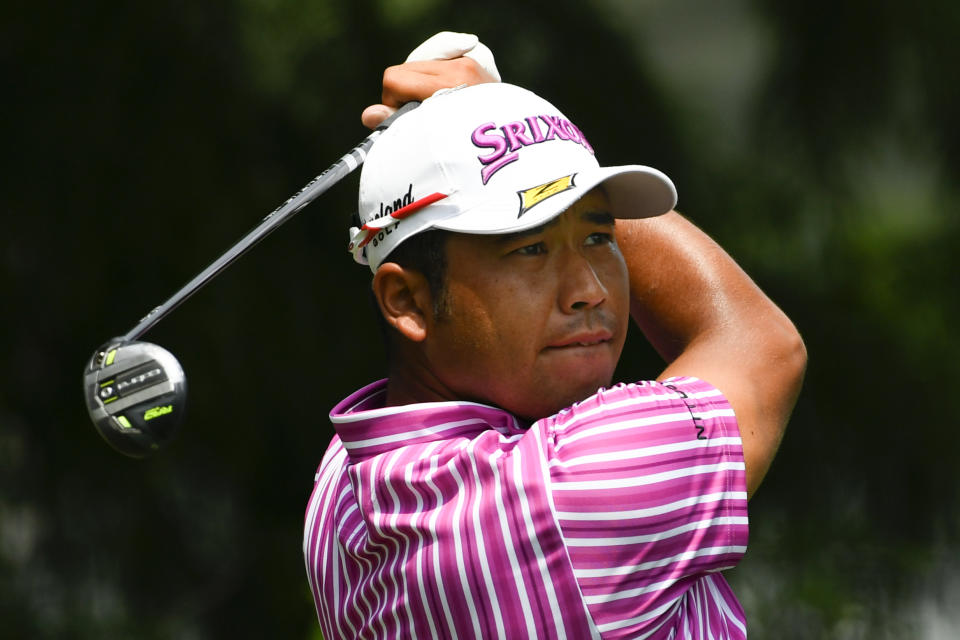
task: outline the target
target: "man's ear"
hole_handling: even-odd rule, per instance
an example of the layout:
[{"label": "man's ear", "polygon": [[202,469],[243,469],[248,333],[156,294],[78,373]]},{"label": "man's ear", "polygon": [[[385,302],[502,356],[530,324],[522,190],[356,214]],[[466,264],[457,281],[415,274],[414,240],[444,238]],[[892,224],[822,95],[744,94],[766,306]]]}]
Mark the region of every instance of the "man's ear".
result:
[{"label": "man's ear", "polygon": [[405,268],[395,263],[387,262],[380,266],[374,276],[372,287],[381,312],[386,322],[406,338],[414,342],[421,342],[426,338],[428,325],[426,314],[431,307],[431,296],[426,278],[418,271]]}]

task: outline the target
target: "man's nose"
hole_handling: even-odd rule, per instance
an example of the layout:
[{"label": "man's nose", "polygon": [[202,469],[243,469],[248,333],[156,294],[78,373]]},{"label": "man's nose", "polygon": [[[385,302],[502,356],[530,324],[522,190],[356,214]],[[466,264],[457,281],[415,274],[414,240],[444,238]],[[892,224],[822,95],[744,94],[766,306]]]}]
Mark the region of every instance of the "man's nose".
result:
[{"label": "man's nose", "polygon": [[560,306],[564,312],[569,313],[586,310],[600,305],[606,300],[608,292],[592,263],[578,251],[568,251],[566,257],[561,281]]}]

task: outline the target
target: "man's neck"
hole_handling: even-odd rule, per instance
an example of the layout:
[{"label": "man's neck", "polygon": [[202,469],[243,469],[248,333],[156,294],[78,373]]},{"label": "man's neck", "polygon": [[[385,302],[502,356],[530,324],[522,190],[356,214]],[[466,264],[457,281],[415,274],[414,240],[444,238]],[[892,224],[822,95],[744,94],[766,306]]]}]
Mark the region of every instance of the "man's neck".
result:
[{"label": "man's neck", "polygon": [[416,403],[449,401],[463,399],[458,397],[418,361],[407,360],[402,362],[393,362],[389,369],[386,402],[386,406],[396,406]]}]

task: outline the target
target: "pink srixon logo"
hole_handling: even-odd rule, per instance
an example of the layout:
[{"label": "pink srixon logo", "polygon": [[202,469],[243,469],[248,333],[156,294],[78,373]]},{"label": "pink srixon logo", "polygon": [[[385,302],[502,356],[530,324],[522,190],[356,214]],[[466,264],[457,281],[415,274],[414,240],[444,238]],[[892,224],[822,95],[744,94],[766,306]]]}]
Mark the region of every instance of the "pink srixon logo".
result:
[{"label": "pink srixon logo", "polygon": [[493,175],[505,166],[519,159],[519,151],[524,147],[553,140],[561,140],[570,141],[581,145],[592,154],[593,149],[579,129],[569,121],[558,116],[541,115],[527,117],[520,121],[511,122],[498,127],[494,122],[483,123],[473,131],[471,139],[475,147],[492,149],[489,154],[477,157],[482,165],[481,176],[483,184],[487,184]]}]

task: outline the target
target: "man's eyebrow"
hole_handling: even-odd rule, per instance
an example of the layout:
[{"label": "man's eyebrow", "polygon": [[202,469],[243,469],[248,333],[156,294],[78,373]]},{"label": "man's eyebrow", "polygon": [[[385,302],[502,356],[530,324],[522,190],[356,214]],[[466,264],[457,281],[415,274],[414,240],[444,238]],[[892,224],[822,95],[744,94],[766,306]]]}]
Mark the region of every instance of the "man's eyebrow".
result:
[{"label": "man's eyebrow", "polygon": [[[561,216],[557,216],[548,222],[526,230],[504,234],[495,235],[497,245],[508,244],[516,240],[536,235],[541,233],[550,226],[559,222]],[[583,212],[580,216],[581,220],[589,223],[607,226],[614,226],[615,222],[614,217],[608,212],[600,210],[591,210]]]},{"label": "man's eyebrow", "polygon": [[615,220],[612,214],[606,211],[600,210],[592,210],[581,213],[581,220],[602,225],[615,225]]},{"label": "man's eyebrow", "polygon": [[521,231],[504,234],[495,235],[496,243],[499,245],[505,245],[522,238],[536,235],[541,233],[549,226],[556,223],[559,219],[559,216],[547,223],[528,229]]}]

